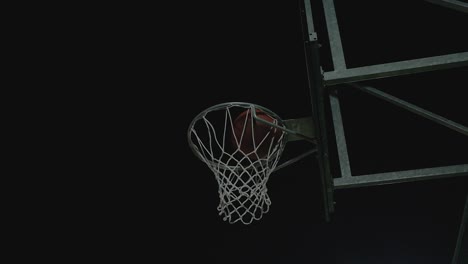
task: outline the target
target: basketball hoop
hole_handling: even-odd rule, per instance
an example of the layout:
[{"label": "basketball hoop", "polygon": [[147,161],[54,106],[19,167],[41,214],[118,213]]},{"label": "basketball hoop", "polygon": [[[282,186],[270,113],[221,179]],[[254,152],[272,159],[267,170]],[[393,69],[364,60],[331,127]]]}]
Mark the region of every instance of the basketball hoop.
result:
[{"label": "basketball hoop", "polygon": [[220,201],[217,208],[224,221],[231,223],[241,222],[245,224],[250,224],[255,220],[260,220],[264,214],[268,212],[271,201],[268,195],[266,185],[272,172],[294,162],[292,160],[278,166],[279,161],[286,144],[288,132],[296,133],[287,129],[284,121],[277,115],[268,109],[255,104],[238,102],[231,102],[213,106],[203,111],[194,118],[188,129],[188,142],[194,154],[208,166],[215,175],[218,185],[218,190]]}]

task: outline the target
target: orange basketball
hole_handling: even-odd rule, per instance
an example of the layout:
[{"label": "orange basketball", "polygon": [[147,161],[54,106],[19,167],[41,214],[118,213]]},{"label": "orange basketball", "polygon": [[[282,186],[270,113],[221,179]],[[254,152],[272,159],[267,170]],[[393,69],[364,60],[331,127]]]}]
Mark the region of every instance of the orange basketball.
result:
[{"label": "orange basketball", "polygon": [[[281,130],[273,127],[260,121],[256,120],[251,116],[250,109],[248,109],[237,116],[233,123],[233,133],[231,136],[231,140],[234,147],[238,148],[252,159],[265,158],[268,154],[270,150],[271,152],[280,138],[282,133]],[[275,123],[275,119],[261,110],[256,109],[256,116],[271,123]]]}]

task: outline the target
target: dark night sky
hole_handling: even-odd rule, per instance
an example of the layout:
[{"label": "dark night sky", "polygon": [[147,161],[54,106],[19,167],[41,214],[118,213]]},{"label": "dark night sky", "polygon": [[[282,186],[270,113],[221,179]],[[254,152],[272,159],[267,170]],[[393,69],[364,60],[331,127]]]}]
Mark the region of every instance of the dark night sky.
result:
[{"label": "dark night sky", "polygon": [[[140,96],[146,98],[131,103],[142,115],[132,123],[145,131],[133,144],[140,146],[133,159],[139,160],[129,168],[136,181],[127,195],[130,212],[117,216],[130,221],[135,229],[125,243],[139,245],[136,255],[157,259],[161,250],[171,258],[167,263],[292,263],[377,263],[446,264],[450,262],[457,236],[459,222],[468,188],[467,177],[463,177],[335,191],[336,211],[330,223],[323,221],[317,165],[314,158],[309,157],[272,175],[268,184],[272,204],[270,212],[259,221],[248,226],[225,223],[215,210],[219,201],[216,181],[211,171],[193,155],[187,143],[186,132],[191,119],[205,108],[224,102],[235,101],[251,102],[271,109],[285,120],[311,115],[298,1],[218,1],[209,3],[191,1],[163,11],[173,15],[169,21],[158,21],[158,30],[153,30],[147,23],[138,33],[153,37],[166,48],[156,48],[145,42],[140,51],[135,43],[135,54],[151,66],[146,69],[140,64],[137,79],[145,77]],[[462,36],[468,22],[467,15],[422,1],[352,1],[336,0],[336,6],[348,68],[467,51],[468,41]],[[343,114],[353,174],[360,174],[468,163],[468,139],[455,132],[364,94],[346,88],[341,92]],[[466,101],[462,91],[467,85],[468,68],[457,69],[370,81],[365,83],[468,126]],[[324,70],[330,70],[330,58],[320,1],[312,1]],[[154,124],[165,136],[144,137]],[[287,146],[289,154],[304,147],[305,143]],[[152,96],[143,89],[154,89],[153,81],[159,81]],[[154,112],[163,117],[152,122]],[[163,161],[157,159],[156,153],[164,154]],[[163,142],[170,142],[170,147],[164,146]],[[159,63],[165,67],[154,68]]]}]

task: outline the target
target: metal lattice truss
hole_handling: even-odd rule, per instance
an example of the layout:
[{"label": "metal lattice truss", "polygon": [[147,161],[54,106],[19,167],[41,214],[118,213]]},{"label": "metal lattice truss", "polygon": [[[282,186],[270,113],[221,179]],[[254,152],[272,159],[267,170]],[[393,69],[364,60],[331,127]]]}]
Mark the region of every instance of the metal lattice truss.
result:
[{"label": "metal lattice truss", "polygon": [[[445,55],[353,68],[347,68],[340,35],[339,27],[333,0],[322,0],[334,71],[323,72],[319,59],[319,46],[313,20],[310,0],[304,0],[302,8],[303,31],[305,35],[305,48],[310,88],[315,135],[318,139],[317,150],[317,156],[322,183],[326,221],[330,220],[330,216],[334,211],[334,201],[333,194],[335,189],[350,188],[448,177],[468,175],[468,164],[382,173],[354,176],[351,172],[340,107],[339,98],[334,92],[333,86],[340,84],[348,84],[353,87],[376,97],[382,99],[462,134],[468,137],[468,128],[462,125],[388,94],[372,87],[360,85],[360,81],[446,69],[468,66],[468,51],[454,54]],[[341,177],[331,177],[325,112],[326,100],[329,100],[333,122]],[[426,0],[433,3],[462,12],[468,13],[468,4],[454,0]],[[462,246],[459,238],[458,247]],[[462,230],[460,230],[460,238],[462,235]]]},{"label": "metal lattice truss", "polygon": [[[316,135],[319,140],[318,153],[319,166],[322,177],[326,216],[327,220],[334,209],[333,193],[334,189],[346,188],[429,179],[454,176],[468,176],[468,164],[383,173],[355,176],[351,174],[350,165],[342,121],[339,99],[332,91],[331,87],[340,84],[348,84],[367,93],[387,101],[462,134],[468,137],[468,128],[464,126],[371,87],[362,86],[358,82],[360,81],[446,69],[459,67],[468,66],[468,51],[459,53],[368,66],[353,68],[347,68],[344,54],[333,0],[323,0],[324,11],[334,71],[323,72],[320,64],[317,37],[314,26],[310,1],[305,0],[302,8],[304,31],[306,35],[306,54],[314,119],[314,125],[316,129]],[[341,174],[339,178],[333,178],[330,173],[330,167],[325,115],[325,100],[329,100],[332,114],[337,146]],[[447,7],[447,5],[462,12],[468,12],[467,4],[457,1],[434,1],[429,2],[436,2]]]}]

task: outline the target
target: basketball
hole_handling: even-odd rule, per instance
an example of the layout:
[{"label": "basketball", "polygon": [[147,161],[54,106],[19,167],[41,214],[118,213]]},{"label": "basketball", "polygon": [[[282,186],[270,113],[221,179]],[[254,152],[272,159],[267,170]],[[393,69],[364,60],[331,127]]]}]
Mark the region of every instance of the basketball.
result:
[{"label": "basketball", "polygon": [[[265,158],[274,147],[279,140],[282,134],[281,130],[264,123],[256,120],[251,116],[250,109],[248,109],[239,114],[233,122],[233,133],[231,136],[231,140],[234,147],[239,149],[251,159]],[[256,116],[271,123],[275,123],[275,119],[261,110],[256,108]]]}]

